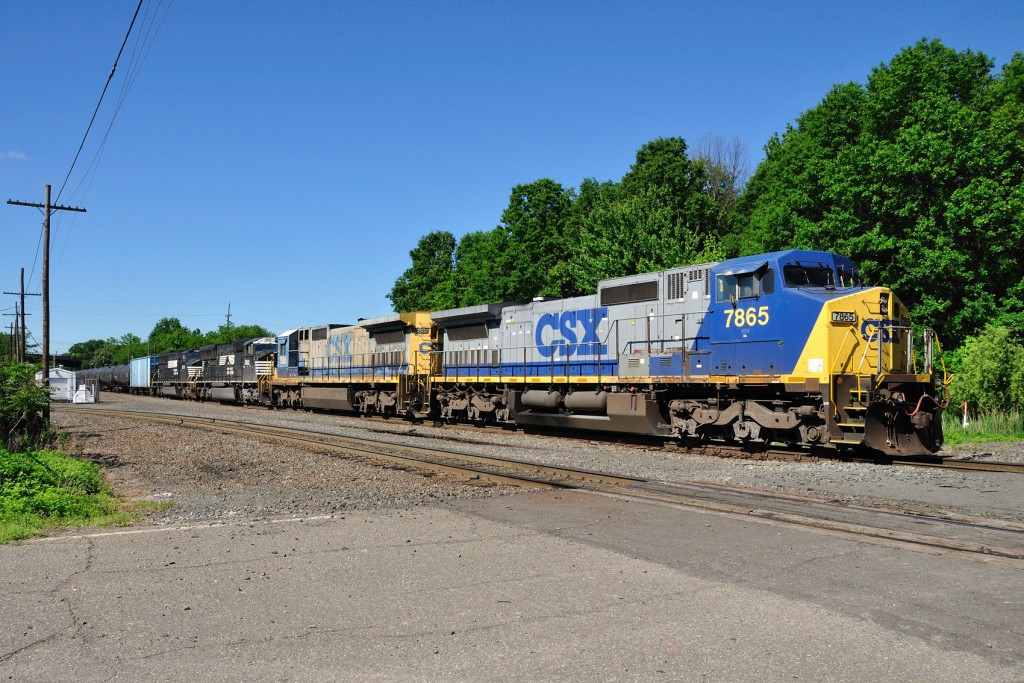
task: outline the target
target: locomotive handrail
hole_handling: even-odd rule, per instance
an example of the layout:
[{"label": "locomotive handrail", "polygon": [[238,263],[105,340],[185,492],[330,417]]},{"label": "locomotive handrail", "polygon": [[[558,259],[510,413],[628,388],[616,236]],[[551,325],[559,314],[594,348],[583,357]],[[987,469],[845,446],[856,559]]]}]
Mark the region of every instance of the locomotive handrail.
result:
[{"label": "locomotive handrail", "polygon": [[[845,346],[846,341],[854,332],[854,328],[848,326],[846,333],[843,338],[830,365],[830,374],[836,374],[836,365],[839,361],[840,357]],[[845,361],[839,369],[841,371],[837,374],[844,374],[847,368],[848,364]]]},{"label": "locomotive handrail", "polygon": [[[872,337],[866,337],[864,348],[860,362],[857,367],[857,374],[862,374],[862,369],[866,359],[867,353],[871,346],[872,341]],[[877,332],[873,336],[875,341],[879,344],[877,374],[881,374],[881,334]]]},{"label": "locomotive handrail", "polygon": [[839,360],[842,350],[845,346],[846,339],[854,332],[854,328],[847,328],[847,331],[842,340],[834,358],[830,366],[829,389],[829,401],[833,411],[833,417],[836,418],[839,416],[839,409],[835,402],[834,389],[834,383],[831,377],[837,374],[847,374],[843,371],[847,366],[846,362],[841,366],[840,373],[836,373],[836,364]]}]

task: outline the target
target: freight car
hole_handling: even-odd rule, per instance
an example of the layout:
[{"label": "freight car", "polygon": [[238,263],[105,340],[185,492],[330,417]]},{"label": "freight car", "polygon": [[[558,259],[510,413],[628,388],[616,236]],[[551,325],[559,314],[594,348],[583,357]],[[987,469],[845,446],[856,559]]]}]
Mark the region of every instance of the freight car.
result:
[{"label": "freight car", "polygon": [[863,286],[850,259],[829,252],[789,250],[602,281],[593,296],[489,304],[442,311],[407,313],[360,321],[357,325],[325,325],[292,329],[276,337],[157,356],[149,391],[164,396],[507,425],[536,425],[590,431],[640,433],[692,441],[724,440],[758,448],[775,441],[808,447],[863,448],[886,454],[923,455],[936,451],[942,444],[941,413],[946,404],[943,385],[936,381],[932,358],[934,332],[924,329],[917,340],[906,309],[889,288]]},{"label": "freight car", "polygon": [[117,365],[98,368],[93,368],[81,370],[75,373],[79,379],[87,379],[96,381],[99,387],[104,390],[122,390],[128,387],[130,379],[130,365]]}]

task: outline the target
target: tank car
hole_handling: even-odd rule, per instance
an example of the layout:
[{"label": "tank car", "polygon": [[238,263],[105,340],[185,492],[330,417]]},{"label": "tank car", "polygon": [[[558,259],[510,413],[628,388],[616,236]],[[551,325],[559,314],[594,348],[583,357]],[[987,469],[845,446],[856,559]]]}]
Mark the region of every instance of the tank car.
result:
[{"label": "tank car", "polygon": [[117,365],[98,368],[93,368],[81,370],[76,373],[79,378],[95,380],[100,389],[110,391],[122,391],[127,390],[130,382],[130,367],[127,365]]}]

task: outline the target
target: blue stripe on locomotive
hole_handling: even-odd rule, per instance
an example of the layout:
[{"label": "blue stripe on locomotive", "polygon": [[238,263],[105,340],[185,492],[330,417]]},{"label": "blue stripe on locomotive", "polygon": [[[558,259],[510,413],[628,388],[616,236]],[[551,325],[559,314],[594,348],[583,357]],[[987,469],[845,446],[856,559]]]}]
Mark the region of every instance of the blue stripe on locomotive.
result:
[{"label": "blue stripe on locomotive", "polygon": [[474,364],[460,365],[449,363],[445,365],[442,375],[449,378],[502,377],[508,378],[523,377],[548,377],[552,376],[567,377],[614,377],[618,375],[618,363],[614,360],[602,360],[599,364],[597,359],[592,360],[562,359],[553,361],[503,363],[499,365],[478,365]]}]

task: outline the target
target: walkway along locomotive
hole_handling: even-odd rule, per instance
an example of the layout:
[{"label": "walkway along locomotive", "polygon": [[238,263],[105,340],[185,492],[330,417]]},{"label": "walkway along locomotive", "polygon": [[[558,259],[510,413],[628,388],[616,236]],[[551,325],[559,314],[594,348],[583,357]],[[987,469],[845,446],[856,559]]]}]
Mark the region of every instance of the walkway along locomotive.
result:
[{"label": "walkway along locomotive", "polygon": [[918,355],[907,310],[889,288],[863,286],[850,259],[829,252],[789,250],[602,281],[596,294],[572,298],[489,304],[441,311],[398,314],[347,325],[324,325],[290,330],[273,339],[252,340],[132,361],[152,369],[147,381],[131,381],[134,388],[170,396],[428,418],[658,435],[691,441],[723,440],[757,446],[773,442],[837,448],[861,447],[889,455],[925,455],[940,449],[945,388],[935,377],[932,353],[934,332],[923,330]]}]

